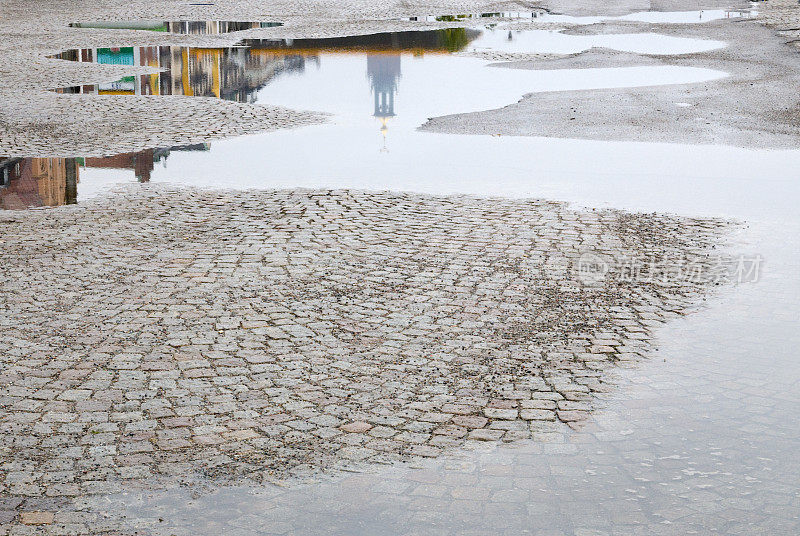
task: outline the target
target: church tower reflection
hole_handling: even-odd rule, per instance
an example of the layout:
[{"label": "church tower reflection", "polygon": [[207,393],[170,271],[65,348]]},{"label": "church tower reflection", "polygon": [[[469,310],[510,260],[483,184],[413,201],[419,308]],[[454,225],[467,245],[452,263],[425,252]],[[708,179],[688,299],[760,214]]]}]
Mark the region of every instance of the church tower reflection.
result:
[{"label": "church tower reflection", "polygon": [[395,116],[395,95],[401,75],[401,56],[397,54],[367,54],[367,72],[374,98],[374,111],[373,116],[381,121],[381,132],[384,138],[383,151],[387,151],[386,144],[386,137],[388,133],[388,119]]}]

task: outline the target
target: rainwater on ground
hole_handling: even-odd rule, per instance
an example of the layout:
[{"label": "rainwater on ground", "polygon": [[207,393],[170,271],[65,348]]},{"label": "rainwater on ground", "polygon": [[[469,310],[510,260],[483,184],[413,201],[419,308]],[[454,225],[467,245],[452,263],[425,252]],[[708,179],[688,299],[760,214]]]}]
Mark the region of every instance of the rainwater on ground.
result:
[{"label": "rainwater on ground", "polygon": [[[437,43],[394,48],[375,43],[326,46],[294,42],[218,51],[156,47],[115,51],[164,70],[159,74],[130,78],[128,85],[98,84],[78,88],[81,93],[125,92],[154,95],[197,95],[331,112],[329,124],[184,147],[159,148],[118,156],[6,160],[2,201],[21,177],[59,177],[54,200],[68,202],[104,192],[113,182],[151,180],[216,188],[340,187],[519,197],[547,197],[589,206],[733,218],[746,223],[733,237],[731,246],[764,260],[756,279],[710,301],[702,311],[662,328],[655,358],[619,375],[620,386],[580,432],[565,433],[560,441],[464,451],[421,467],[389,467],[290,490],[272,486],[227,488],[196,496],[186,489],[138,492],[92,499],[98,508],[126,515],[132,526],[164,534],[520,534],[597,536],[611,534],[799,534],[800,466],[796,458],[800,437],[796,424],[800,403],[799,329],[800,220],[796,208],[800,151],[624,142],[434,134],[415,131],[428,117],[504,106],[527,93],[711,81],[725,73],[674,66],[546,71],[502,70],[476,58],[451,55],[455,51],[489,49],[547,53],[583,50],[591,46],[646,47],[666,55],[722,45],[656,37],[579,36],[487,29],[439,35]],[[85,61],[100,61],[101,49],[77,53]],[[240,54],[248,77],[237,76],[235,55]],[[49,195],[29,178],[42,199]]]},{"label": "rainwater on ground", "polygon": [[416,131],[430,117],[495,108],[512,104],[528,93],[699,83],[727,76],[719,71],[674,65],[554,70],[501,69],[468,52],[509,52],[529,54],[574,54],[597,46],[638,53],[670,55],[721,48],[724,42],[672,37],[654,33],[587,36],[570,36],[553,30],[456,29],[398,32],[330,39],[244,40],[239,47],[216,49],[165,46],[100,48],[65,51],[57,56],[59,60],[152,67],[157,73],[61,89],[61,93],[207,97],[331,113],[330,121],[323,125],[236,138],[192,146],[150,148],[140,152],[106,156],[62,155],[54,159],[7,159],[1,162],[0,208],[21,208],[72,203],[106,191],[112,183],[131,181],[162,181],[214,187],[259,188],[310,186],[430,191],[505,195],[513,192],[493,188],[498,173],[507,181],[526,184],[540,164],[560,149],[541,149],[541,143],[563,145],[564,141],[440,135]]},{"label": "rainwater on ground", "polygon": [[[95,507],[124,516],[130,527],[171,535],[219,534],[534,534],[538,535],[681,534],[796,534],[800,528],[800,464],[794,454],[800,446],[796,417],[800,409],[800,366],[797,361],[800,251],[797,243],[800,151],[751,150],[732,147],[420,133],[414,129],[427,115],[498,106],[526,91],[637,85],[640,73],[634,69],[563,71],[554,74],[492,70],[493,85],[481,86],[481,71],[494,68],[474,59],[441,56],[321,54],[309,71],[282,77],[258,90],[256,100],[300,107],[311,103],[335,115],[331,124],[289,132],[215,142],[201,151],[175,151],[153,172],[151,179],[215,187],[341,187],[560,199],[586,206],[733,218],[746,223],[732,238],[731,247],[762,260],[755,278],[710,301],[701,311],[664,327],[658,334],[659,348],[651,360],[619,373],[618,386],[584,427],[550,443],[526,442],[461,451],[417,467],[391,466],[298,487],[247,486],[219,489],[204,486],[158,491],[136,491],[92,500]],[[685,83],[722,74],[655,69],[645,79],[661,76],[660,83]],[[435,72],[445,68],[465,77],[457,87],[449,87]],[[335,141],[345,131],[351,139],[364,139],[350,151]],[[281,147],[300,147],[309,146],[281,157]],[[379,89],[388,87],[387,100],[374,100]]]}]

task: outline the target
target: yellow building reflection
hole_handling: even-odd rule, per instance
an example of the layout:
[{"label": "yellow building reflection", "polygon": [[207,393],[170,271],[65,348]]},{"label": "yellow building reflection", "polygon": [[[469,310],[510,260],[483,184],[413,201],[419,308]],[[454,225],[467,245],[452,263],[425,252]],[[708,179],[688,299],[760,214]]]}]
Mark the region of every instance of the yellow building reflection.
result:
[{"label": "yellow building reflection", "polygon": [[[65,93],[88,93],[110,95],[176,95],[212,97],[241,102],[253,102],[255,93],[284,72],[303,72],[307,63],[319,64],[321,54],[367,54],[374,58],[383,54],[395,56],[400,53],[423,54],[447,54],[463,49],[471,41],[480,35],[480,31],[461,28],[418,32],[397,32],[327,39],[278,39],[244,40],[238,48],[204,48],[159,46],[149,47],[110,47],[66,51],[55,57],[73,61],[159,69],[157,74],[128,76],[113,82],[72,87],[59,90]],[[203,23],[196,27],[183,28],[186,32],[213,33],[228,30],[231,23]]]},{"label": "yellow building reflection", "polygon": [[262,53],[245,48],[220,49],[179,47],[119,47],[76,50],[62,53],[59,58],[82,62],[149,67],[161,70],[157,74],[128,76],[113,82],[72,87],[60,91],[64,93],[76,93],[110,95],[175,95],[213,97],[240,102],[252,102],[256,91],[285,71],[303,71],[307,62],[319,62],[317,57],[297,54],[275,53]]}]

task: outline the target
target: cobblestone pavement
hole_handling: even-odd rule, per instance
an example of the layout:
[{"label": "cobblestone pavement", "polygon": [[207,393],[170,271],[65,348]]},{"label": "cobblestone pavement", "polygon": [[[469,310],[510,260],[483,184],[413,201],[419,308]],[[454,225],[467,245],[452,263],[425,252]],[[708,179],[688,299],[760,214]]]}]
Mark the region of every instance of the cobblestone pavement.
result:
[{"label": "cobblestone pavement", "polygon": [[[416,463],[464,448],[476,450],[536,438],[538,452],[557,453],[567,428],[597,432],[587,418],[612,385],[613,371],[650,353],[654,327],[694,310],[711,288],[689,279],[667,284],[606,278],[597,283],[578,277],[576,259],[587,250],[611,257],[678,259],[707,266],[728,224],[724,221],[608,211],[578,211],[559,203],[340,191],[207,192],[149,185],[66,208],[0,214],[3,271],[0,280],[0,534],[117,532],[117,522],[103,523],[91,510],[91,498],[133,487],[157,487],[201,479],[214,483],[281,482],[318,476],[319,471],[361,470],[398,461]],[[403,24],[351,19],[355,8],[363,19],[415,14],[516,8],[521,4],[305,2],[264,3],[223,0],[206,7],[140,0],[105,3],[102,17],[91,3],[5,1],[0,6],[0,153],[21,155],[102,154],[198,141],[325,120],[317,114],[196,98],[126,99],[54,95],[43,88],[119,78],[119,67],[79,66],[43,57],[60,49],[105,44],[202,44],[198,39],[64,28],[67,22],[105,18],[278,19],[287,25],[260,34],[313,37],[403,28]],[[370,488],[373,500],[431,503],[443,489],[435,487],[453,476],[437,474],[387,497]],[[489,519],[499,520],[519,489],[508,489]],[[487,502],[479,486],[472,486],[463,500]],[[785,530],[791,520],[782,508],[773,531]],[[785,482],[780,507],[797,505]],[[143,514],[138,528],[152,529],[158,520]],[[593,498],[587,494],[573,508],[586,508]],[[765,512],[780,510],[765,501]]]},{"label": "cobblestone pavement", "polygon": [[575,260],[586,250],[609,256],[679,257],[706,265],[724,222],[606,211],[574,211],[559,203],[334,191],[217,192],[148,186],[56,210],[4,213],[0,354],[2,358],[2,494],[28,501],[11,505],[29,511],[40,497],[59,498],[120,490],[127,479],[177,480],[192,474],[232,481],[243,475],[255,481],[307,476],[319,471],[434,456],[460,445],[489,440],[553,439],[562,423],[577,425],[592,407],[592,394],[606,390],[603,371],[617,362],[631,362],[647,351],[651,327],[687,311],[707,290],[693,279],[656,284],[645,281],[593,280],[576,274]]},{"label": "cobblestone pavement", "polygon": [[796,416],[800,408],[800,373],[794,349],[800,341],[795,325],[798,312],[797,285],[784,282],[793,265],[769,248],[770,276],[759,284],[740,287],[695,315],[675,321],[658,330],[658,357],[621,372],[620,387],[604,395],[603,405],[578,432],[564,433],[562,442],[487,443],[414,467],[392,467],[293,489],[241,486],[220,491],[208,485],[154,492],[134,490],[92,502],[94,511],[115,512],[113,525],[177,536],[204,534],[289,534],[368,535],[372,534],[439,535],[533,534],[539,536],[594,535],[792,535],[800,533],[800,503]]},{"label": "cobblestone pavement", "polygon": [[136,489],[86,502],[80,515],[63,513],[61,519],[78,527],[89,520],[104,527],[144,531],[159,535],[235,534],[430,535],[532,534],[537,536],[678,535],[792,535],[800,533],[800,462],[796,455],[800,434],[795,423],[800,406],[800,366],[797,361],[800,278],[800,249],[795,247],[799,223],[785,212],[794,210],[791,202],[781,202],[786,184],[777,187],[770,204],[750,212],[763,214],[736,239],[756,244],[769,262],[759,281],[716,296],[695,314],[669,322],[655,331],[658,350],[648,360],[603,373],[618,378],[615,390],[596,394],[599,406],[578,431],[566,431],[556,440],[545,442],[473,442],[436,459],[390,467],[374,467],[367,471],[301,487],[252,486],[247,484],[218,490],[211,482],[199,482],[186,488],[155,491]]}]

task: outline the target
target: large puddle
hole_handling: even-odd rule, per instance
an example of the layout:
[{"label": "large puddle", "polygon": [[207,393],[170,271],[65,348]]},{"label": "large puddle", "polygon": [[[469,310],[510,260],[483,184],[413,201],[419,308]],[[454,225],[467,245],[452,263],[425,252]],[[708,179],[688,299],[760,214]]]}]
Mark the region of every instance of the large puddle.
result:
[{"label": "large puddle", "polygon": [[105,191],[110,184],[127,181],[164,181],[211,187],[258,188],[311,186],[430,191],[432,185],[442,194],[469,177],[471,193],[494,194],[499,169],[507,179],[526,185],[542,154],[553,150],[541,147],[541,140],[475,136],[452,136],[417,132],[417,128],[430,117],[490,109],[513,103],[527,93],[571,91],[704,82],[726,76],[721,71],[677,66],[654,66],[550,70],[490,68],[488,60],[451,53],[473,51],[544,53],[576,53],[596,46],[657,54],[677,54],[725,46],[721,42],[677,38],[655,34],[571,36],[551,31],[512,31],[489,28],[390,33],[331,39],[245,41],[241,47],[218,49],[175,47],[132,47],[74,50],[60,54],[60,59],[118,65],[149,66],[160,70],[157,74],[130,76],[117,81],[66,88],[61,92],[124,95],[179,95],[217,98],[331,113],[331,120],[323,125],[242,137],[187,147],[159,147],[137,152],[104,157],[9,159],[2,161],[0,207],[19,208],[65,204]]},{"label": "large puddle", "polygon": [[[728,147],[428,134],[414,131],[428,116],[501,106],[529,92],[710,80],[723,73],[675,67],[518,72],[487,66],[487,62],[427,50],[299,49],[284,51],[210,51],[174,49],[137,50],[139,60],[158,58],[159,75],[132,78],[132,89],[83,86],[82,92],[125,91],[143,94],[174,94],[232,98],[333,112],[330,124],[185,147],[161,148],[104,158],[7,159],[0,166],[0,202],[63,204],[104,190],[110,182],[140,180],[169,181],[212,187],[338,187],[548,197],[590,205],[748,219],[750,228],[732,239],[754,244],[767,261],[763,280],[709,304],[702,312],[663,328],[659,355],[630,373],[626,384],[586,429],[565,438],[563,443],[533,444],[487,453],[467,453],[420,469],[390,468],[313,487],[286,490],[273,487],[236,488],[194,498],[185,490],[97,498],[98,509],[113,511],[158,534],[349,534],[407,533],[478,534],[797,534],[798,430],[800,368],[797,364],[798,268],[797,173],[800,151],[759,151]],[[236,54],[241,54],[254,81],[226,87],[222,80],[235,80]],[[484,33],[459,49],[477,45],[480,39],[503,39]],[[161,56],[179,57],[186,63],[166,65]]]},{"label": "large puddle", "polygon": [[[437,79],[459,77],[469,70],[469,84],[461,84],[459,94],[473,93],[472,82],[487,82],[502,77],[498,82],[505,83],[508,76],[475,68],[475,63],[462,58],[430,58],[431,54],[447,54],[455,52],[498,52],[528,54],[575,54],[594,48],[606,48],[629,52],[656,55],[671,55],[712,50],[725,46],[720,41],[679,38],[650,33],[588,36],[572,36],[553,31],[511,31],[495,29],[445,29],[447,30],[395,32],[341,38],[285,40],[245,40],[239,48],[218,49],[157,46],[151,47],[112,47],[65,51],[55,57],[66,60],[116,65],[145,66],[162,70],[160,74],[131,76],[116,81],[61,89],[62,93],[77,93],[213,96],[230,100],[255,102],[254,93],[285,73],[309,75],[308,63],[312,64],[328,78],[341,68],[332,56],[346,55],[373,58],[367,62],[367,76],[374,80],[378,63],[397,63],[403,55],[412,54],[414,63],[434,66],[427,71],[438,73]],[[411,76],[406,85],[425,85],[425,80]],[[376,55],[393,55],[397,60],[375,60]],[[686,81],[677,76],[674,83],[700,81],[689,75]],[[317,102],[304,103],[305,109],[317,109]],[[392,76],[400,77],[402,68],[398,64]],[[663,84],[663,79],[655,77],[650,85]],[[677,69],[657,68],[662,72],[678,73]],[[608,87],[643,84],[622,82]],[[313,83],[304,75],[302,84]],[[552,90],[576,88],[552,86]],[[583,70],[587,78],[592,78],[591,71]],[[526,76],[511,75],[520,81]]]}]

